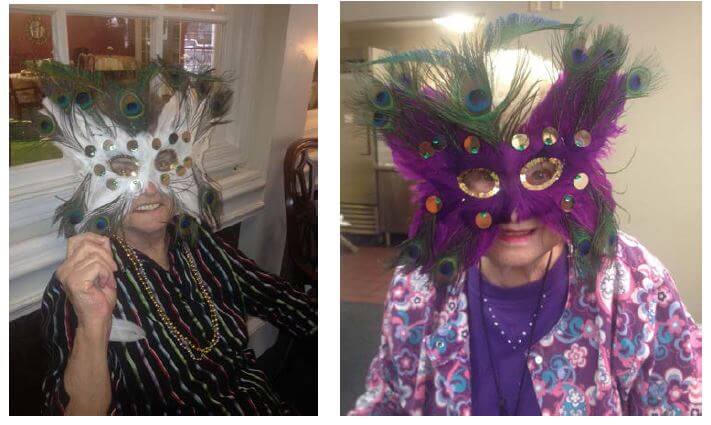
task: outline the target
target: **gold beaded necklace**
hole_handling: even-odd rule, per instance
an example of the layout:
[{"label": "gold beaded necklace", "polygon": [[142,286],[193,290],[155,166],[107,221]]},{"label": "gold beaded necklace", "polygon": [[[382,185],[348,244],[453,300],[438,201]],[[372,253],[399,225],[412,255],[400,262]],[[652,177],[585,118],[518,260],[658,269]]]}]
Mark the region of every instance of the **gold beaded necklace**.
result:
[{"label": "gold beaded necklace", "polygon": [[112,236],[126,253],[133,267],[137,272],[138,279],[153,306],[157,312],[161,321],[168,329],[170,333],[182,348],[188,352],[193,360],[200,360],[212,351],[220,339],[219,322],[216,305],[210,297],[205,284],[197,268],[195,260],[187,246],[183,242],[182,247],[184,253],[192,276],[197,284],[198,291],[202,299],[208,306],[212,331],[212,337],[209,344],[205,347],[201,347],[193,343],[191,339],[180,332],[173,322],[167,315],[150,286],[144,269],[135,252],[120,236],[113,234]]}]

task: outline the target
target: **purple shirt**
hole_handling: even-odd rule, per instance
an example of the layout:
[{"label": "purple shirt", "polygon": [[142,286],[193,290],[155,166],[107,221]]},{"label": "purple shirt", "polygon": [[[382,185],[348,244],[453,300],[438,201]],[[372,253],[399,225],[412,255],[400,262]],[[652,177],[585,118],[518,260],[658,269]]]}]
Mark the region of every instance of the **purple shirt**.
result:
[{"label": "purple shirt", "polygon": [[[472,267],[468,274],[468,300],[469,310],[472,398],[472,414],[477,415],[499,415],[499,410],[495,379],[487,348],[486,338],[482,323],[481,304],[479,291],[481,287],[489,344],[494,366],[498,372],[502,394],[506,402],[507,411],[512,415],[537,415],[541,414],[528,369],[525,364],[525,356],[530,336],[530,325],[542,287],[543,279],[513,288],[504,288],[493,285],[484,278],[480,287],[478,267]],[[565,307],[568,285],[567,248],[555,262],[546,279],[543,306],[535,324],[532,343],[536,343],[557,323]],[[525,373],[521,390],[517,413],[514,413],[519,395],[518,387],[523,373]]]}]

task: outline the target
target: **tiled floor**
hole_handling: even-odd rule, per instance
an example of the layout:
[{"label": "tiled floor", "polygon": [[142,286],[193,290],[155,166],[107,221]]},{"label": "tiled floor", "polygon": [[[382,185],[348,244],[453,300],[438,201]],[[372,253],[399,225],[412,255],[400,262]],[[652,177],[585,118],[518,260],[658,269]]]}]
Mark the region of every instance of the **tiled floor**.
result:
[{"label": "tiled floor", "polygon": [[396,248],[374,247],[359,247],[358,253],[353,254],[342,249],[341,256],[341,301],[383,304],[393,271],[389,266],[396,254]]}]

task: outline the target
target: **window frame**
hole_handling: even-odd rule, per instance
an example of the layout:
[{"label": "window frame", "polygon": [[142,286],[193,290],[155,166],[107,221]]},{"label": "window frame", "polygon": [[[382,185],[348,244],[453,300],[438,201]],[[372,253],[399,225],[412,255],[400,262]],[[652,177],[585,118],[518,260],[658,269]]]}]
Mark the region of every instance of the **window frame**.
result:
[{"label": "window frame", "polygon": [[[204,158],[205,170],[221,185],[224,204],[222,227],[232,225],[258,213],[264,207],[264,191],[267,175],[266,163],[271,147],[271,138],[257,135],[251,126],[238,124],[253,122],[260,114],[258,102],[239,100],[252,99],[255,83],[260,77],[258,67],[262,61],[258,46],[262,43],[262,33],[266,13],[263,5],[218,5],[217,12],[202,12],[166,9],[164,5],[50,5],[46,4],[26,5],[10,4],[10,11],[51,15],[54,59],[64,63],[69,63],[67,15],[119,16],[150,19],[150,58],[157,58],[163,51],[163,28],[166,18],[221,24],[219,45],[215,51],[218,58],[217,73],[233,69],[231,85],[235,93],[235,100],[228,117],[229,123],[216,130]],[[68,199],[79,183],[72,160],[66,157],[9,167],[10,263],[10,320],[37,310],[46,281],[64,256],[65,240],[57,237],[57,229],[52,224],[52,215],[62,199]],[[246,146],[240,141],[261,140]]]}]

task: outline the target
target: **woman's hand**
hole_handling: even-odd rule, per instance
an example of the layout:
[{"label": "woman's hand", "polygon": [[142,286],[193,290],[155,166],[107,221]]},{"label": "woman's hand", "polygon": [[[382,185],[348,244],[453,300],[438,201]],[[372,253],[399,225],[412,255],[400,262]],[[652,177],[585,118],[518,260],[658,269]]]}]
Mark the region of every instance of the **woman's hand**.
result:
[{"label": "woman's hand", "polygon": [[116,303],[116,282],[113,273],[118,270],[112,255],[111,247],[109,238],[91,233],[84,233],[68,239],[66,259],[59,267],[56,274],[78,318],[78,330],[107,340],[110,332],[112,312]]}]

